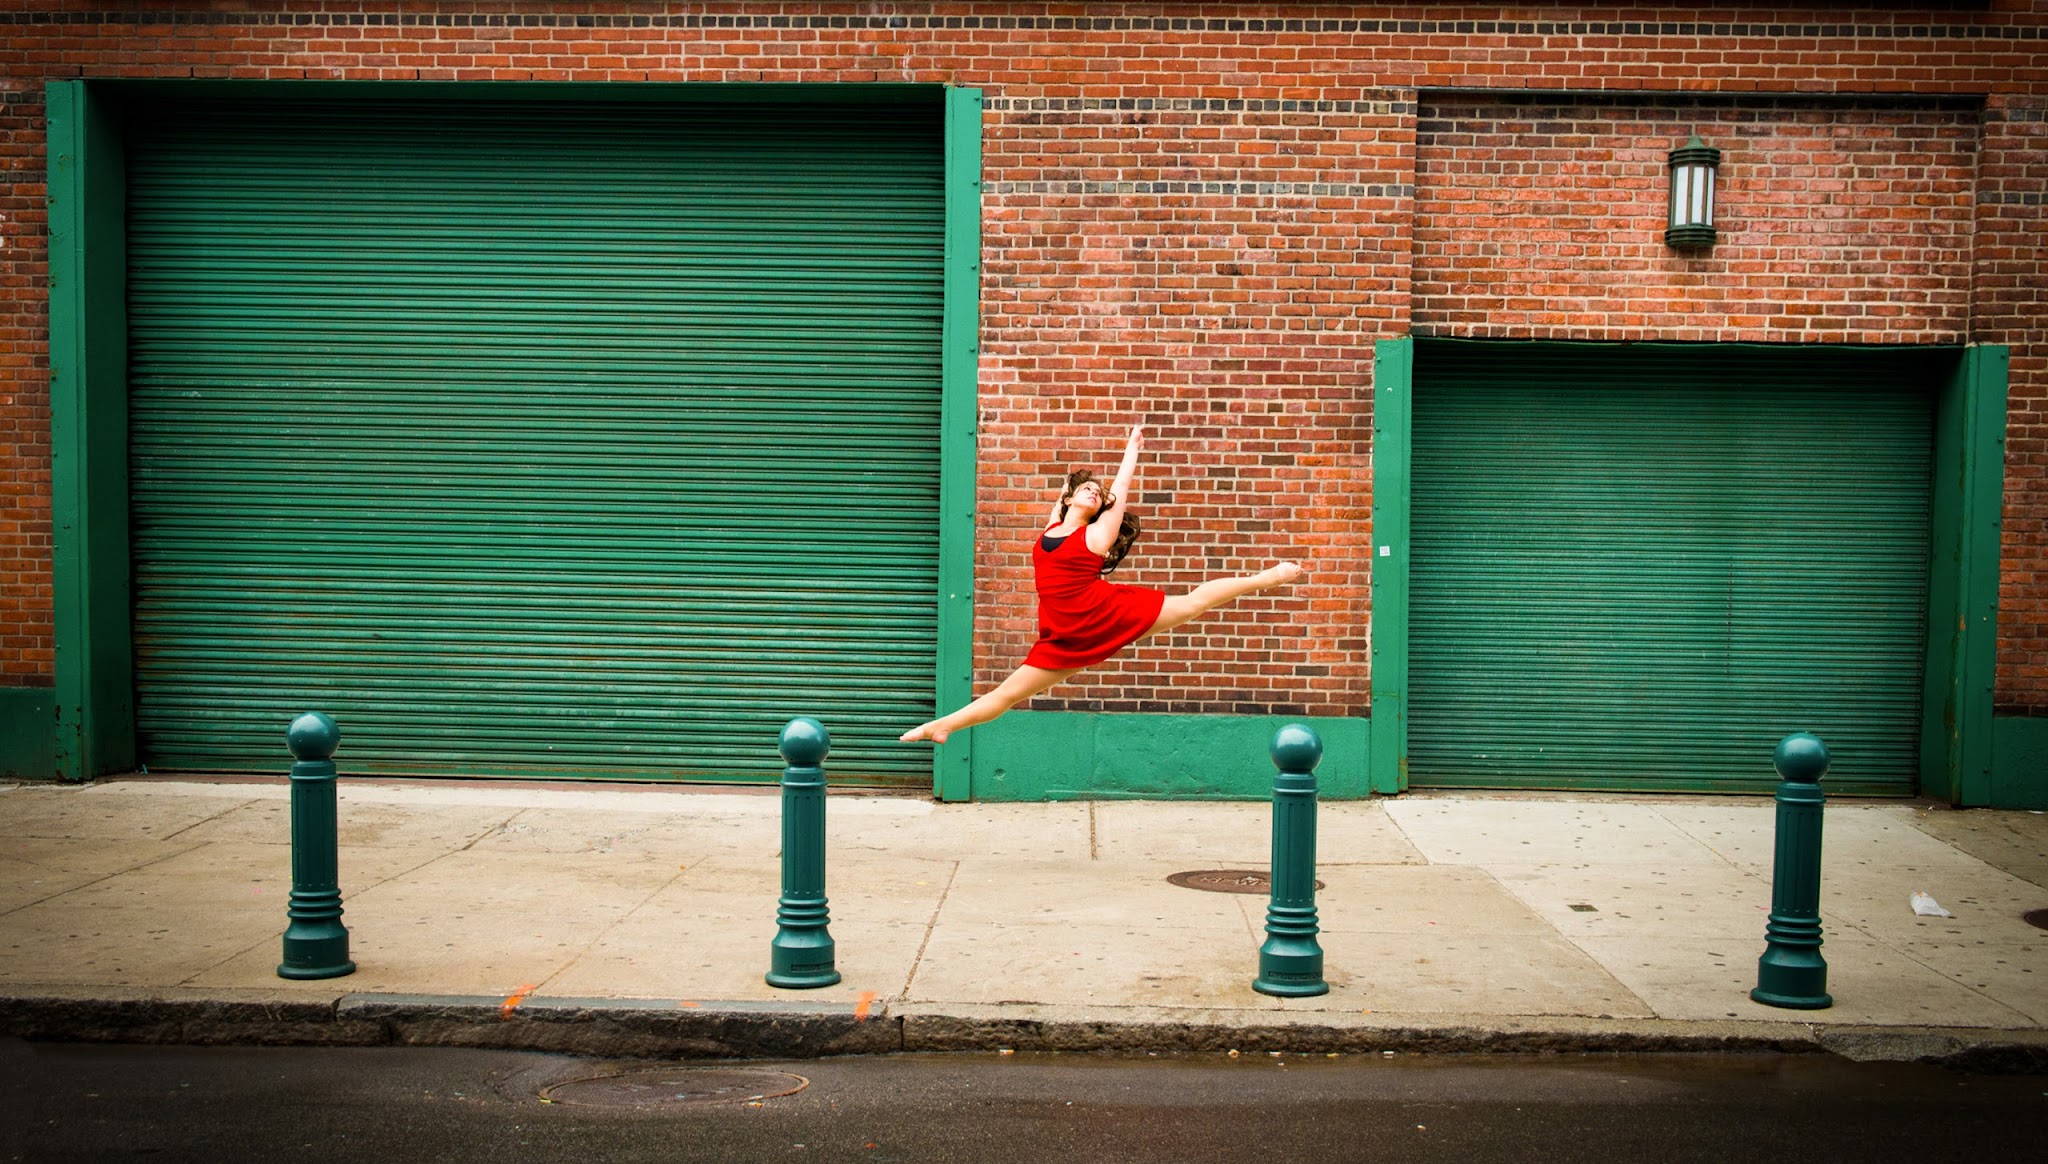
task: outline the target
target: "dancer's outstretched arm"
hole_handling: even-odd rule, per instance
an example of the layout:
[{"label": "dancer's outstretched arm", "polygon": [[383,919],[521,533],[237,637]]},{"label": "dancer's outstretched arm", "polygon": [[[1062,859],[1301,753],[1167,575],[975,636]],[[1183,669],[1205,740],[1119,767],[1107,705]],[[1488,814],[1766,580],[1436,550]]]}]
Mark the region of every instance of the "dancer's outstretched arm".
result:
[{"label": "dancer's outstretched arm", "polygon": [[1119,533],[1135,482],[1139,458],[1142,448],[1142,426],[1134,426],[1128,438],[1125,452],[1117,475],[1110,490],[1114,503],[1087,528],[1087,544],[1090,551],[1099,554],[1106,553],[1114,543]]}]

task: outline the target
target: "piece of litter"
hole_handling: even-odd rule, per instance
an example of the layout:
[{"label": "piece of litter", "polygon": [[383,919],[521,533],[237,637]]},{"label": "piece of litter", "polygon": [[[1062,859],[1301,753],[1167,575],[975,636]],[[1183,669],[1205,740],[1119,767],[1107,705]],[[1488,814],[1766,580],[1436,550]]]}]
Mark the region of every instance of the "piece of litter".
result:
[{"label": "piece of litter", "polygon": [[1015,1053],[1013,1049],[1009,1048],[1000,1048],[998,1051],[999,1056],[1011,1056]]},{"label": "piece of litter", "polygon": [[1949,918],[1954,916],[1951,912],[1945,909],[1933,898],[1923,891],[1916,891],[1911,895],[1910,903],[1916,916],[1924,916]]}]

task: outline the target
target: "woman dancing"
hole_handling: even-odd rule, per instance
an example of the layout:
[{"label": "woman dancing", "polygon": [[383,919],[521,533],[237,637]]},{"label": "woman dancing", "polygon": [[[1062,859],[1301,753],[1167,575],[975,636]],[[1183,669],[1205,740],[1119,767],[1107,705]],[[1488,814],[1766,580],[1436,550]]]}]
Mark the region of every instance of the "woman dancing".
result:
[{"label": "woman dancing", "polygon": [[1303,571],[1293,562],[1282,562],[1258,574],[1212,580],[1183,595],[1171,596],[1152,588],[1111,583],[1102,578],[1120,562],[1138,533],[1138,522],[1127,510],[1142,445],[1142,426],[1132,429],[1115,482],[1106,493],[1089,469],[1072,472],[1052,511],[1050,524],[1035,542],[1032,555],[1039,606],[1040,637],[1021,666],[993,690],[947,716],[927,722],[901,735],[900,740],[944,743],[952,732],[994,720],[1018,703],[1107,658],[1136,640],[1166,631],[1247,594],[1296,580]]}]

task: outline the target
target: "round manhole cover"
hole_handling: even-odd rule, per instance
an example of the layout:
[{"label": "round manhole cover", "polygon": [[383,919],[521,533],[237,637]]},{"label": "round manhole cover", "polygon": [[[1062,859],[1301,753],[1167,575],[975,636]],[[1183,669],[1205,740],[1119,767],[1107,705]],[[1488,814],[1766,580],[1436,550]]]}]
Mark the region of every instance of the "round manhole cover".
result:
[{"label": "round manhole cover", "polygon": [[[1271,892],[1270,874],[1263,870],[1201,870],[1176,873],[1166,879],[1172,884],[1202,891],[1267,895]],[[1319,879],[1314,886],[1319,890],[1326,887]]]},{"label": "round manhole cover", "polygon": [[2048,908],[2027,911],[2022,916],[2022,920],[2039,928],[2048,929]]},{"label": "round manhole cover", "polygon": [[792,1094],[806,1087],[809,1081],[797,1075],[759,1070],[667,1067],[646,1069],[569,1081],[544,1088],[539,1095],[553,1102],[583,1105],[638,1108],[725,1103],[767,1099]]}]

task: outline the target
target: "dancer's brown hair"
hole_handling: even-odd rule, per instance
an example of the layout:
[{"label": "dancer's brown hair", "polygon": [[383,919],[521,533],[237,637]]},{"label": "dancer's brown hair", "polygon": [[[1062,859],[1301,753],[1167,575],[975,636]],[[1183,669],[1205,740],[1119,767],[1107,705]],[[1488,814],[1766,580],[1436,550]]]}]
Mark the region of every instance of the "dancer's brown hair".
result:
[{"label": "dancer's brown hair", "polygon": [[[1104,556],[1103,573],[1108,574],[1121,562],[1140,533],[1140,523],[1136,514],[1127,506],[1118,535]],[[1081,484],[1096,479],[1092,470],[1080,469],[1070,473],[1061,497],[1059,520],[1064,522],[1068,501]],[[1109,492],[1106,486],[1102,486],[1102,503],[1093,520],[1098,519],[1114,505],[1115,499]]]}]

